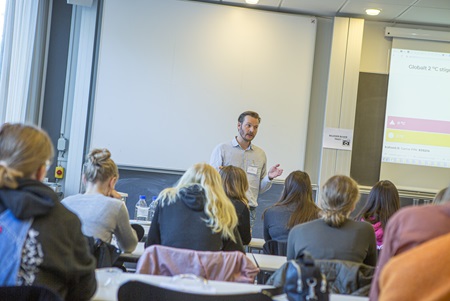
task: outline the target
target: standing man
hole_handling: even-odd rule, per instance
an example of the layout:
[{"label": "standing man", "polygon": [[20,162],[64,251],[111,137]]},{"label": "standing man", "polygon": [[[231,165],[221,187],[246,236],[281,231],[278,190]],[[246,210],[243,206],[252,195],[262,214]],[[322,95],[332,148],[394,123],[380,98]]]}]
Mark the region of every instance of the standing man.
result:
[{"label": "standing man", "polygon": [[246,172],[249,184],[249,188],[247,195],[249,201],[250,217],[250,225],[252,229],[256,218],[256,211],[258,194],[266,191],[271,187],[273,179],[279,176],[283,173],[283,169],[280,169],[278,164],[270,168],[267,174],[266,160],[267,161],[265,152],[260,148],[251,143],[257,133],[261,119],[258,113],[251,111],[246,111],[239,115],[237,127],[238,135],[233,138],[231,142],[219,144],[213,151],[210,161],[210,164],[216,168],[223,166],[233,165],[241,168]]}]

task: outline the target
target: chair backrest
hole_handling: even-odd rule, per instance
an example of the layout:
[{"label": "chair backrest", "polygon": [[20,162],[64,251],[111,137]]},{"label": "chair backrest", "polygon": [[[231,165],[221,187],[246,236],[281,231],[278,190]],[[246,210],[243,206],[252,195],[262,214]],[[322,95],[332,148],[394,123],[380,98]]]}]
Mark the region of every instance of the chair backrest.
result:
[{"label": "chair backrest", "polygon": [[130,281],[120,286],[118,293],[118,300],[121,301],[170,301],[174,300],[193,301],[272,301],[271,297],[262,293],[234,294],[225,295],[217,294],[206,294],[178,291],[163,287],[136,281]]},{"label": "chair backrest", "polygon": [[145,234],[145,231],[143,226],[139,224],[131,224],[131,226],[135,231],[137,235],[138,241],[142,241],[143,238]]},{"label": "chair backrest", "polygon": [[63,301],[63,299],[56,294],[56,293],[45,287],[39,286],[5,286],[0,288],[0,300],[5,301]]},{"label": "chair backrest", "polygon": [[286,256],[287,252],[287,242],[283,241],[269,240],[268,239],[263,246],[263,253],[266,254],[273,255]]},{"label": "chair backrest", "polygon": [[221,251],[214,252],[210,251],[199,251],[169,247],[158,245],[153,245],[145,249],[137,264],[136,273],[171,276],[182,274],[193,274],[204,278],[208,280],[216,280],[249,283],[253,283],[255,278],[259,272],[259,268],[243,253],[238,251],[231,251],[227,252]]}]

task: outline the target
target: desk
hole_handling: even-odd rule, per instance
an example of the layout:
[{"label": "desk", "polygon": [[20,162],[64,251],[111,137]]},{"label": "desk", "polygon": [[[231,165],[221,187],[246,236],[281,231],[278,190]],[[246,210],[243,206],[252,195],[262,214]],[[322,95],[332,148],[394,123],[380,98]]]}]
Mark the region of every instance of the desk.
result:
[{"label": "desk", "polygon": [[[164,276],[124,273],[112,273],[111,280],[105,287],[105,269],[96,269],[97,287],[95,294],[91,300],[98,301],[116,301],[119,287],[124,283],[131,280],[135,280],[153,284],[157,284],[170,281],[172,277]],[[231,282],[215,281],[208,281],[209,284],[215,288],[217,294],[244,293],[253,293],[258,292],[265,288],[272,288],[272,286],[247,284]],[[368,301],[368,297],[359,297],[344,295],[330,294],[330,301]],[[286,295],[282,295],[274,297],[273,301],[287,301]]]},{"label": "desk", "polygon": [[123,262],[127,262],[136,263],[139,259],[140,257],[143,253],[145,249],[145,243],[143,242],[139,242],[136,247],[134,251],[131,253],[124,253],[120,254],[118,261]]},{"label": "desk", "polygon": [[252,238],[250,242],[247,247],[247,252],[251,252],[255,249],[261,251],[265,242],[265,240],[261,238]]},{"label": "desk", "polygon": [[[117,300],[117,293],[120,286],[124,283],[131,280],[135,280],[147,283],[156,284],[170,281],[172,277],[167,276],[147,275],[143,274],[121,273],[111,273],[105,277],[105,269],[96,269],[97,289],[95,294],[91,300],[113,301]],[[272,288],[271,286],[263,285],[245,284],[241,283],[217,281],[208,281],[209,285],[215,288],[217,294],[244,293],[253,293],[261,291],[264,288]],[[113,279],[107,282],[107,277]]]},{"label": "desk", "polygon": [[[283,265],[286,261],[286,257],[284,256],[269,255],[265,254],[253,253],[247,253],[247,257],[256,265],[263,271],[274,271]],[[136,263],[145,250],[144,242],[139,242],[135,250],[131,253],[122,253],[119,258],[119,261],[126,262],[132,262]]]},{"label": "desk", "polygon": [[[329,301],[369,301],[369,298],[367,297],[354,296],[348,295],[334,294],[330,294],[329,297]],[[273,300],[276,301],[289,301],[284,293],[283,295],[281,295],[273,297]]]},{"label": "desk", "polygon": [[280,256],[264,254],[252,253],[246,253],[247,257],[257,266],[259,266],[260,270],[265,271],[273,272],[280,268],[287,260],[286,256]]}]

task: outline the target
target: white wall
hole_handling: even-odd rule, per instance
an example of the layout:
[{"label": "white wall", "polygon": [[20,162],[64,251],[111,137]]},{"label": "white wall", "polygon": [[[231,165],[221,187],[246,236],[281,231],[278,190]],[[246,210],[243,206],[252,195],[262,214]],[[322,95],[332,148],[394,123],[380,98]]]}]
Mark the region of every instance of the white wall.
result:
[{"label": "white wall", "polygon": [[385,27],[390,25],[387,23],[366,21],[364,27],[363,41],[361,55],[360,72],[384,74],[388,74],[389,66],[389,55],[392,42],[392,38],[385,38],[384,35]]},{"label": "white wall", "polygon": [[309,174],[311,181],[315,184],[319,183],[319,174],[321,163],[322,136],[324,125],[325,108],[326,108],[328,75],[330,60],[333,31],[333,19],[329,18],[317,18],[317,32],[315,53],[313,71],[310,106],[308,124],[308,128],[305,163],[305,171]]},{"label": "white wall", "polygon": [[[317,35],[314,64],[313,76],[309,114],[308,129],[306,145],[305,170],[310,174],[312,182],[316,184],[321,184],[320,175],[322,169],[327,169],[327,175],[332,173],[335,168],[336,161],[332,160],[323,160],[322,155],[322,139],[323,129],[325,125],[325,114],[327,103],[327,98],[329,79],[330,57],[336,53],[332,46],[333,30],[337,35],[338,33],[333,19],[322,18],[318,18]],[[384,37],[384,28],[387,26],[410,27],[419,27],[412,25],[393,24],[380,22],[368,21],[364,22],[362,42],[360,53],[354,52],[354,55],[360,55],[360,60],[359,71],[373,73],[388,74],[389,58],[389,53],[391,45],[390,39]],[[346,160],[341,163],[340,169],[350,170],[350,160]],[[68,154],[72,156],[79,158],[83,157],[83,150],[79,147],[76,154]],[[344,114],[351,116],[354,112],[354,108],[351,105]],[[449,30],[440,28],[419,26],[420,28],[427,29],[432,29]],[[79,187],[79,182],[77,183],[72,183],[71,187]],[[70,181],[77,181],[73,177]]]}]

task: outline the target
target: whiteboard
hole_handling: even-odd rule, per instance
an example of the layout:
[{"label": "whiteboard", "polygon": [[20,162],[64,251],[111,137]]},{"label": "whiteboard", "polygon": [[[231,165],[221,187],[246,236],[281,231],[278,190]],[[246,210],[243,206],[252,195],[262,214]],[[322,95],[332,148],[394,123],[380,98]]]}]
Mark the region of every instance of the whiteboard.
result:
[{"label": "whiteboard", "polygon": [[237,133],[237,119],[240,113],[247,110],[257,111],[262,118],[258,134],[253,142],[266,151],[269,166],[278,163],[285,169],[284,177],[296,169],[304,170],[304,163],[316,30],[316,19],[310,17],[249,9],[201,2],[170,0],[104,0],[91,131],[90,148],[103,147],[110,149],[113,158],[119,166],[176,170],[185,170],[196,162],[209,162],[211,152],[218,143],[230,141]]}]

